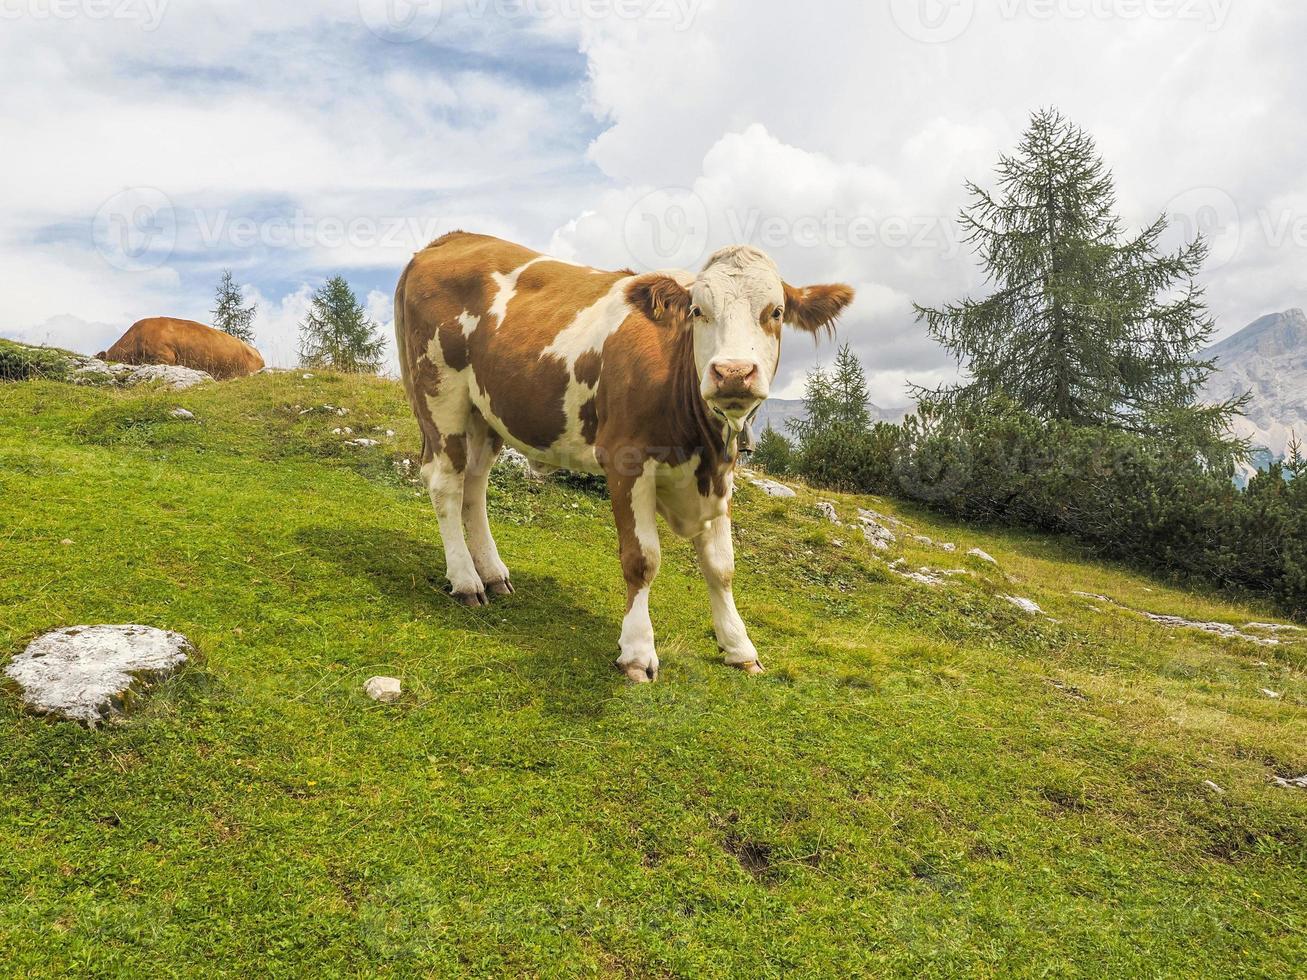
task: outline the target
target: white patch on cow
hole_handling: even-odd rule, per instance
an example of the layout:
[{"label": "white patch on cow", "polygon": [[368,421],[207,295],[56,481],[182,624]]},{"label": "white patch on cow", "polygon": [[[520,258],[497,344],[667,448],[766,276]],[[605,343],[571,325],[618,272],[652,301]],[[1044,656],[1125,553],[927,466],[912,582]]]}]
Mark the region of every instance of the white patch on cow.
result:
[{"label": "white patch on cow", "polygon": [[507,274],[492,272],[491,278],[498,288],[495,298],[487,312],[487,316],[495,317],[496,326],[502,324],[506,315],[508,306],[515,293],[518,280],[523,272],[531,266],[542,262],[556,261],[546,256],[537,256],[516,269]]},{"label": "white patch on cow", "polygon": [[571,374],[578,359],[584,354],[590,352],[601,352],[606,339],[618,329],[631,313],[631,309],[625,298],[625,292],[631,281],[632,276],[618,281],[606,295],[590,306],[578,312],[571,323],[561,331],[542,352],[541,357],[552,356],[563,360]]},{"label": "white patch on cow", "polygon": [[471,314],[470,311],[465,310],[458,316],[458,321],[462,328],[462,333],[465,338],[469,338],[480,324],[480,317]]},{"label": "white patch on cow", "polygon": [[705,497],[699,491],[697,471],[701,460],[697,453],[684,463],[674,465],[662,464],[656,472],[658,510],[674,533],[683,538],[693,538],[703,533],[712,521],[726,514],[733,489],[734,472],[726,473],[725,482],[726,491],[723,496],[709,495]]}]

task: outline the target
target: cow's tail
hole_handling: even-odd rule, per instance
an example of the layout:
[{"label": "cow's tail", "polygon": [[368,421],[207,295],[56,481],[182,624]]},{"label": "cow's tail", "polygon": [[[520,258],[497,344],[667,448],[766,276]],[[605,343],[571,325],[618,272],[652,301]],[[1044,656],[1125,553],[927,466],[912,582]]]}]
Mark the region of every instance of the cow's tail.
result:
[{"label": "cow's tail", "polygon": [[[416,412],[416,397],[412,387],[407,352],[404,309],[405,285],[410,266],[406,266],[397,283],[394,301],[394,324],[397,356],[399,361],[401,378],[410,402]],[[420,459],[428,459],[428,438],[423,428],[421,434],[422,439]]]}]

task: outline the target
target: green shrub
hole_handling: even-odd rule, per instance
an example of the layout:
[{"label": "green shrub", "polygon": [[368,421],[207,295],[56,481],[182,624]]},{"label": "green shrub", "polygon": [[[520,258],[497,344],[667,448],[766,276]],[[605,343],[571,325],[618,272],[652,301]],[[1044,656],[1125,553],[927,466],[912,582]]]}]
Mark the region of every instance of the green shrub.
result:
[{"label": "green shrub", "polygon": [[33,347],[6,340],[0,338],[0,381],[20,381],[32,379],[42,379],[61,380],[66,378],[69,372],[69,364],[67,356],[61,352],[50,348]]},{"label": "green shrub", "polygon": [[786,475],[792,472],[793,458],[793,446],[787,438],[768,425],[761,434],[751,455],[750,462],[756,467],[772,475]]}]

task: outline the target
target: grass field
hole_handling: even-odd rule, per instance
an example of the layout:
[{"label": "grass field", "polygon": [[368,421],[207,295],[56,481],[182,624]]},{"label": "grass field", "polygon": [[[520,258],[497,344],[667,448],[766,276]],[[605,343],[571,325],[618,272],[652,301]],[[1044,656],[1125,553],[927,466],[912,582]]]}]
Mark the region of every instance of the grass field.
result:
[{"label": "grass field", "polygon": [[[1101,593],[1130,608],[1240,624],[1273,618],[1268,610],[1178,590],[1041,536],[956,526],[892,502],[807,492],[780,502],[746,486],[737,496],[738,601],[769,671],[755,679],[720,665],[691,548],[664,532],[664,565],[652,597],[663,670],[658,684],[630,687],[613,668],[624,595],[607,501],[590,491],[498,471],[491,489],[492,522],[518,593],[481,611],[458,607],[443,592],[443,559],[431,506],[395,464],[416,451],[417,431],[393,382],[271,374],[175,394],[92,390],[44,380],[0,385],[0,664],[34,635],[62,624],[140,622],[187,633],[201,656],[124,723],[97,732],[24,714],[13,691],[0,691],[0,976],[238,975],[927,976],[1293,976],[1307,955],[1307,792],[1275,787],[1271,777],[1307,774],[1307,633],[1274,647],[1166,627],[1071,594]],[[826,523],[813,504],[832,499],[846,521],[868,504],[960,549],[952,555],[908,541],[909,564],[972,570],[935,589],[895,576],[851,528]],[[396,705],[374,705],[360,690],[371,674],[401,676],[407,692]],[[344,446],[341,426],[382,441],[376,449]],[[1049,617],[1025,615],[1001,595],[1034,598]],[[997,557],[999,570],[959,553],[975,545]]]}]

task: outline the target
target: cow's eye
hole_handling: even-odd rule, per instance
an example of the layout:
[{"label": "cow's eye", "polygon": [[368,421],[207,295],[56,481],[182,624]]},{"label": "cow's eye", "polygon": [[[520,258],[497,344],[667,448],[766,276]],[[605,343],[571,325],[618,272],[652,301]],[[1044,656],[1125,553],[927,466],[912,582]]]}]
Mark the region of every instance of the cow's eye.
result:
[{"label": "cow's eye", "polygon": [[783,316],[783,307],[778,307],[774,309],[771,318],[779,322]]},{"label": "cow's eye", "polygon": [[703,312],[700,306],[695,305],[691,309],[690,314],[692,318],[698,319],[703,317]]}]

